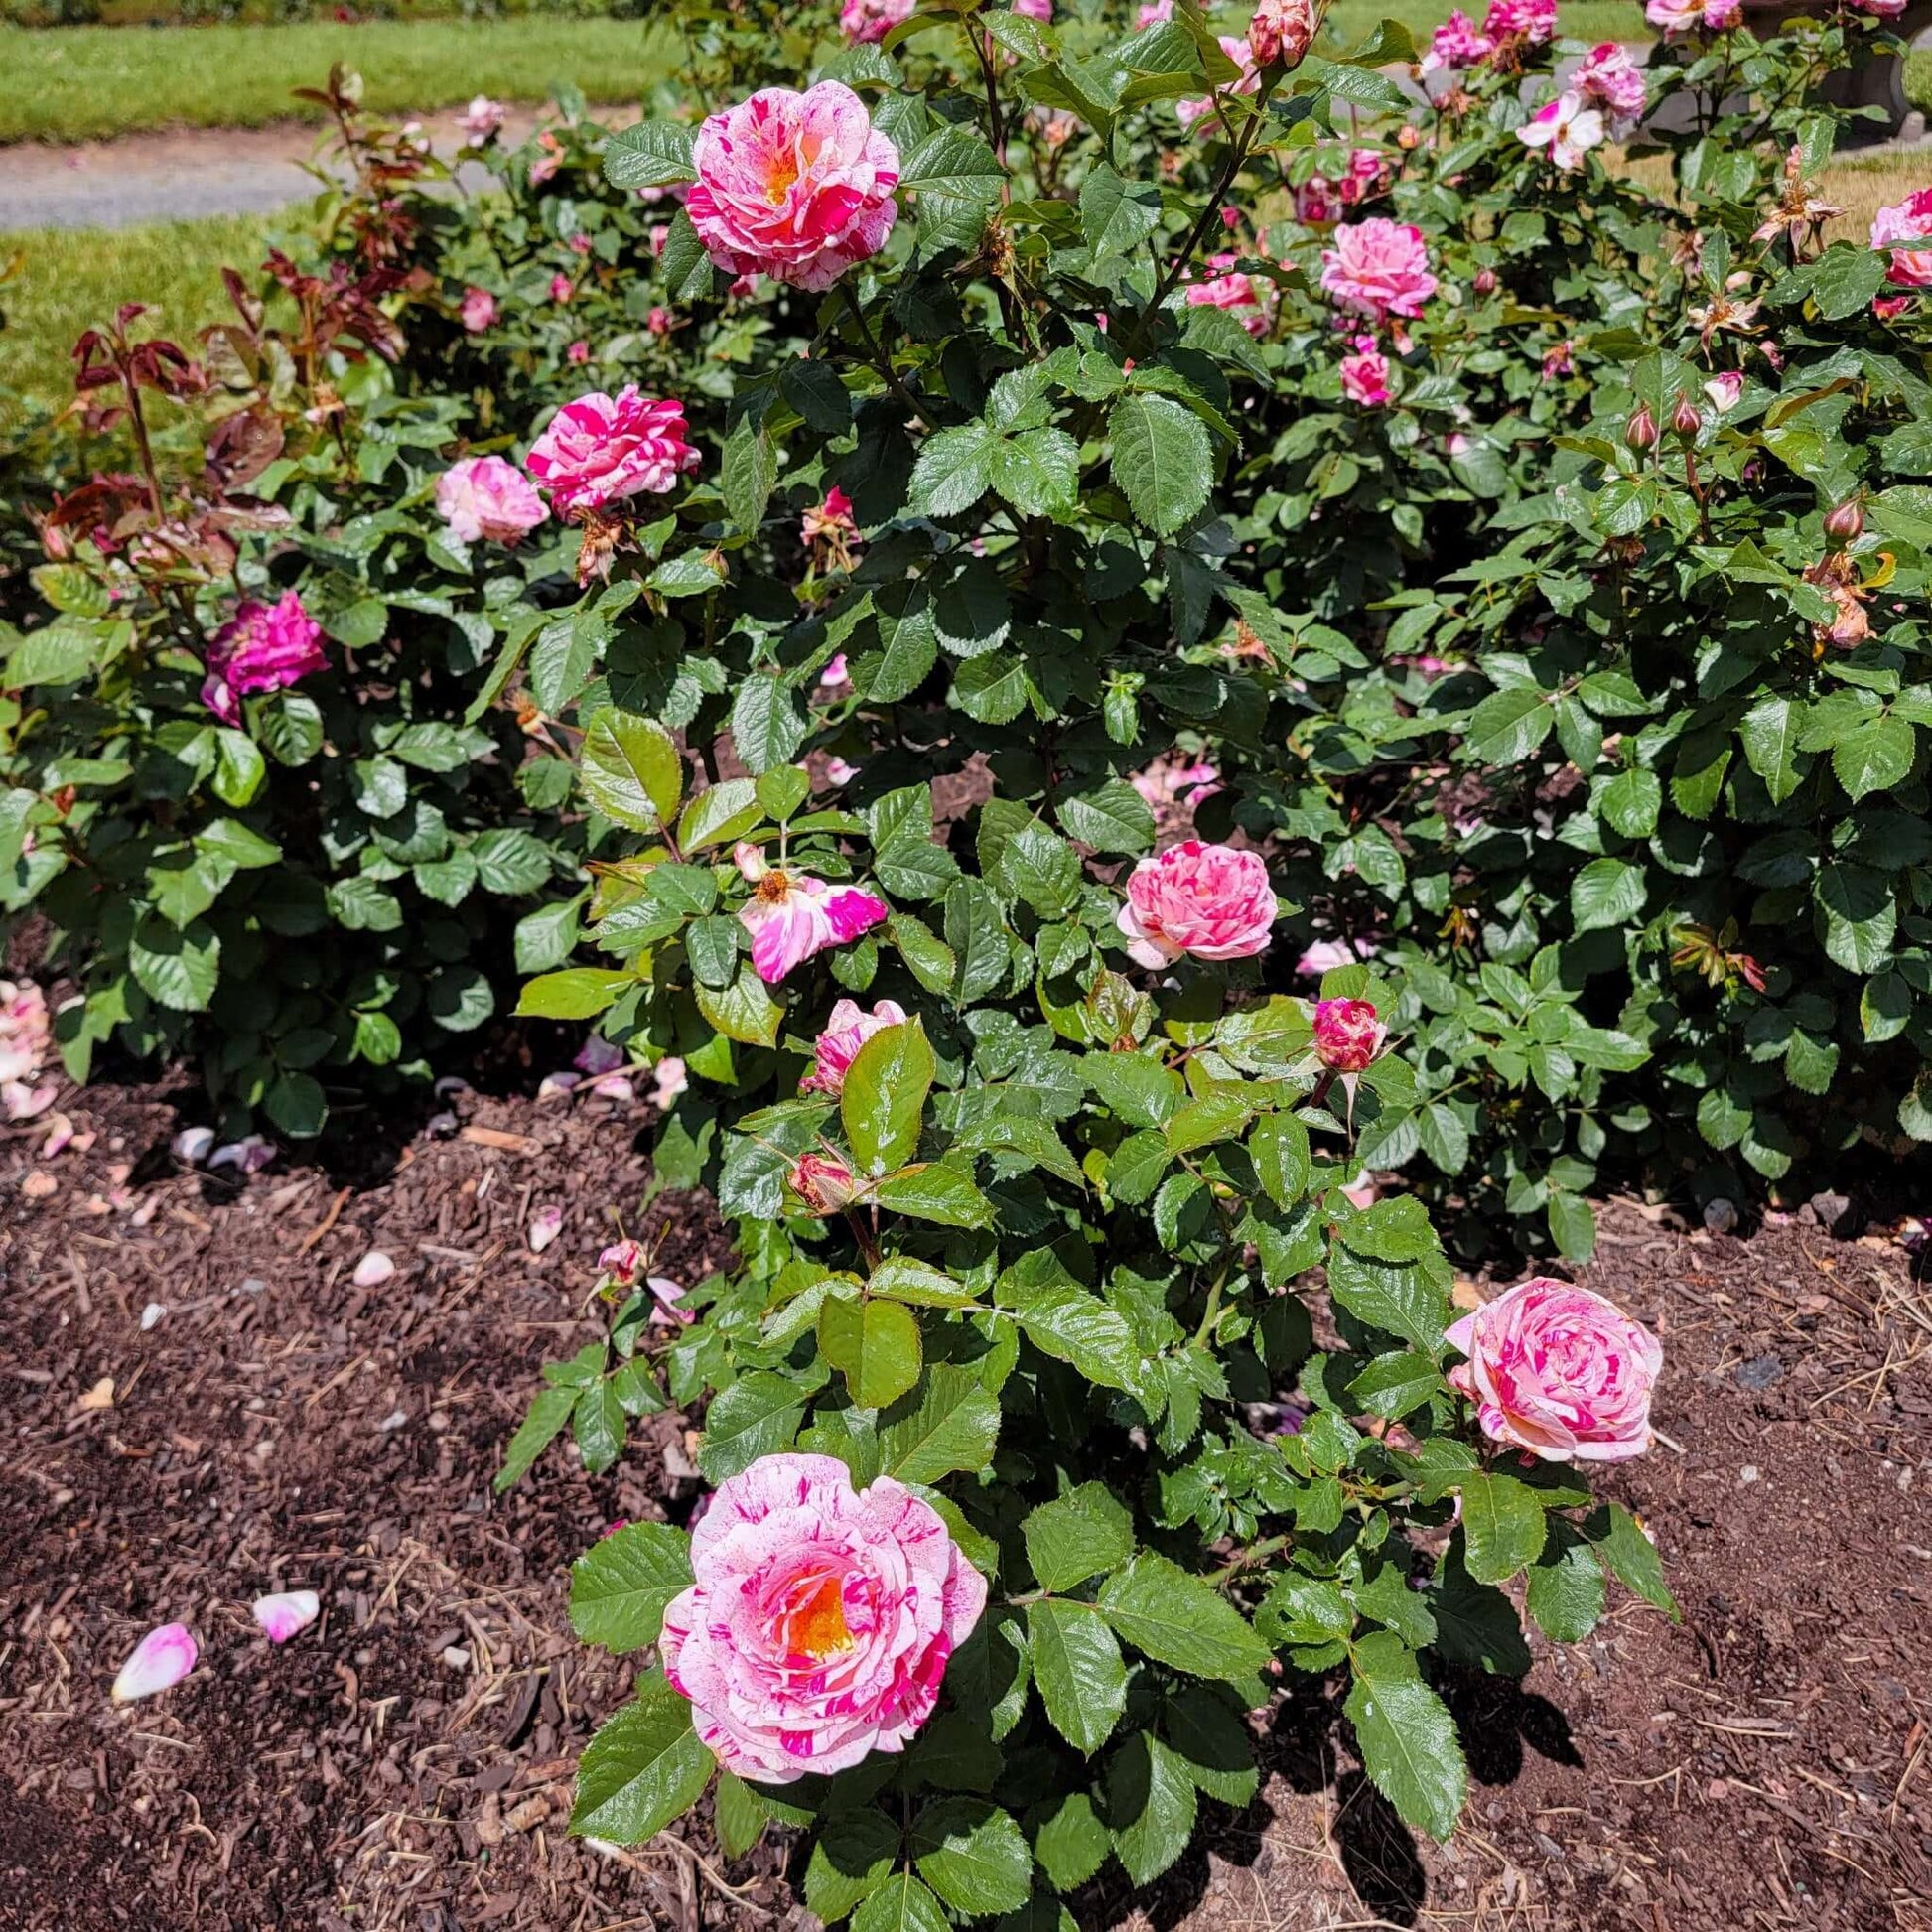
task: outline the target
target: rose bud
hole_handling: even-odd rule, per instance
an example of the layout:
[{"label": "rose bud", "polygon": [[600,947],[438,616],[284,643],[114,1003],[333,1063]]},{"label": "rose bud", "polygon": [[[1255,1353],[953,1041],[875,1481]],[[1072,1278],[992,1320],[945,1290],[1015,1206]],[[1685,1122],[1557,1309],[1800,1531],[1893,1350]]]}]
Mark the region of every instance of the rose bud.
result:
[{"label": "rose bud", "polygon": [[1484,268],[1477,272],[1473,280],[1473,289],[1478,296],[1485,298],[1495,293],[1499,281],[1493,270]]},{"label": "rose bud", "polygon": [[1312,1021],[1314,1049],[1324,1067],[1347,1074],[1360,1073],[1374,1061],[1386,1041],[1387,1030],[1370,1001],[1355,999],[1334,999],[1317,1002]]},{"label": "rose bud", "polygon": [[856,1176],[842,1162],[824,1155],[806,1154],[799,1158],[790,1173],[789,1181],[792,1192],[809,1213],[820,1217],[842,1210],[855,1199],[860,1191]]},{"label": "rose bud", "polygon": [[1636,452],[1645,452],[1655,447],[1659,439],[1659,431],[1646,403],[1640,403],[1626,421],[1623,439],[1627,447]]},{"label": "rose bud", "polygon": [[1824,532],[1837,543],[1848,543],[1855,540],[1863,533],[1863,508],[1856,495],[1835,506],[1824,518]]},{"label": "rose bud", "polygon": [[1703,418],[1700,413],[1683,392],[1678,393],[1672,415],[1672,428],[1681,437],[1687,440],[1693,439],[1701,432]]}]

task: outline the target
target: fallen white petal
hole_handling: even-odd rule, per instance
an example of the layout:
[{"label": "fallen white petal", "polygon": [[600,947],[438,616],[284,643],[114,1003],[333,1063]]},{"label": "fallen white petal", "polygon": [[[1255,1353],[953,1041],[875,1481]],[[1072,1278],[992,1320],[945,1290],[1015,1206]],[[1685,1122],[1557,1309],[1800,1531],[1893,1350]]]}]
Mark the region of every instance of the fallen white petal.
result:
[{"label": "fallen white petal", "polygon": [[261,1596],[251,1605],[254,1618],[272,1643],[282,1644],[316,1621],[320,1611],[319,1595],[311,1589]]},{"label": "fallen white petal", "polygon": [[527,1233],[527,1241],[532,1252],[541,1253],[557,1239],[562,1230],[564,1215],[562,1208],[553,1206],[542,1209],[532,1217]]},{"label": "fallen white petal", "polygon": [[184,1129],[173,1138],[171,1149],[176,1158],[190,1165],[198,1166],[207,1159],[215,1144],[215,1135],[211,1128],[201,1126]]},{"label": "fallen white petal", "polygon": [[157,1302],[152,1302],[144,1307],[140,1318],[140,1328],[142,1332],[150,1331],[161,1321],[167,1312],[166,1306]]},{"label": "fallen white petal", "polygon": [[396,1265],[390,1256],[378,1249],[365,1254],[357,1264],[352,1276],[352,1284],[359,1288],[371,1288],[387,1282],[396,1275]]},{"label": "fallen white petal", "polygon": [[112,1686],[111,1697],[116,1704],[131,1702],[167,1690],[184,1679],[195,1667],[198,1656],[197,1642],[185,1625],[174,1622],[149,1631],[123,1665]]},{"label": "fallen white petal", "polygon": [[75,1140],[75,1129],[69,1117],[62,1111],[49,1115],[46,1122],[46,1132],[38,1157],[45,1161],[55,1158]]}]

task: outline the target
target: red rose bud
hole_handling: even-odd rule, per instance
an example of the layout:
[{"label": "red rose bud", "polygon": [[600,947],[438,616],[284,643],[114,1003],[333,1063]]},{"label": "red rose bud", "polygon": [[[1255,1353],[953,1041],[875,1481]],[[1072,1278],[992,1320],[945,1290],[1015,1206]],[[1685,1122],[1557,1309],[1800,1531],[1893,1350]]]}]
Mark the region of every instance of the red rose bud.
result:
[{"label": "red rose bud", "polygon": [[856,1176],[843,1163],[823,1155],[807,1154],[800,1157],[789,1174],[791,1190],[811,1215],[823,1216],[842,1210],[854,1200],[860,1191]]},{"label": "red rose bud", "polygon": [[1835,542],[1848,543],[1857,539],[1863,533],[1863,521],[1862,505],[1856,496],[1837,505],[1824,518],[1824,530]]},{"label": "red rose bud", "polygon": [[1387,1036],[1387,1026],[1379,1020],[1375,1006],[1366,1000],[1334,999],[1317,1002],[1312,1023],[1314,1050],[1324,1066],[1341,1073],[1358,1073],[1366,1069],[1380,1053]]},{"label": "red rose bud", "polygon": [[1478,296],[1486,298],[1496,291],[1499,281],[1493,270],[1484,268],[1477,272],[1473,280],[1473,289]]},{"label": "red rose bud", "polygon": [[1640,403],[1627,419],[1624,430],[1624,440],[1627,447],[1636,452],[1645,452],[1655,447],[1659,440],[1659,432],[1655,421],[1646,404]]},{"label": "red rose bud", "polygon": [[1679,436],[1688,440],[1696,438],[1702,427],[1702,416],[1686,395],[1681,392],[1676,397],[1672,418],[1672,428]]}]

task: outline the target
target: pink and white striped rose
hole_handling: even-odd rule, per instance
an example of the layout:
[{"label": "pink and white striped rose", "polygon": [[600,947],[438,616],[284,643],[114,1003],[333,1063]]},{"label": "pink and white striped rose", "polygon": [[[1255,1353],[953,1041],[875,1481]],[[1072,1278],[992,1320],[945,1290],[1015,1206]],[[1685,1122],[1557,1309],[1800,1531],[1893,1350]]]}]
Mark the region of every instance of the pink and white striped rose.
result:
[{"label": "pink and white striped rose", "polygon": [[817,1091],[835,1099],[842,1094],[847,1072],[862,1046],[875,1035],[891,1026],[903,1024],[908,1017],[904,1009],[892,999],[880,1000],[869,1014],[852,999],[840,999],[833,1007],[826,1026],[815,1040],[813,1069],[801,1080],[799,1092]]},{"label": "pink and white striped rose", "polygon": [[742,845],[735,854],[742,874],[755,885],[754,897],[739,909],[739,919],[751,936],[754,968],[768,985],[780,982],[798,965],[828,947],[848,943],[885,920],[890,912],[885,901],[855,886],[836,886],[807,873],[768,866],[754,846]]},{"label": "pink and white striped rose", "polygon": [[666,493],[675,487],[678,477],[699,467],[700,455],[688,442],[681,403],[644,397],[632,383],[614,397],[602,391],[589,392],[561,408],[532,446],[525,467],[536,483],[546,491],[560,517],[641,493]]},{"label": "pink and white striped rose", "polygon": [[1381,1052],[1387,1037],[1387,1025],[1381,1021],[1372,1002],[1359,999],[1336,998],[1318,1001],[1313,1015],[1312,1026],[1314,1050],[1324,1067],[1349,1075],[1366,1070]]},{"label": "pink and white striped rose", "polygon": [[464,458],[439,477],[435,490],[436,508],[455,536],[467,544],[486,540],[512,545],[549,516],[547,508],[525,476],[499,455]]},{"label": "pink and white striped rose", "polygon": [[1128,880],[1126,901],[1117,914],[1117,926],[1129,941],[1128,954],[1145,967],[1159,968],[1186,956],[1215,962],[1253,956],[1267,949],[1279,908],[1265,862],[1258,853],[1189,839],[1140,863]]}]

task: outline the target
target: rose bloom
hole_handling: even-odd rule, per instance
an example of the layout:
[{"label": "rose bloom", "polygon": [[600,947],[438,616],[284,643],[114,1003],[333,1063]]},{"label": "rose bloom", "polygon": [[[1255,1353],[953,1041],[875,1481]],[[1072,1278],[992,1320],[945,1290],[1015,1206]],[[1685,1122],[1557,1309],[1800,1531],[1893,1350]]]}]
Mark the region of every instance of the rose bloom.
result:
[{"label": "rose bloom", "polygon": [[1905,11],[1908,0],[1852,0],[1853,5],[1860,10],[1884,19],[1896,18]]},{"label": "rose bloom", "polygon": [[1365,1070],[1381,1052],[1388,1033],[1372,1002],[1358,999],[1329,999],[1316,1003],[1312,1024],[1314,1050],[1323,1065],[1334,1071],[1351,1074]]},{"label": "rose bloom", "polygon": [[[1912,287],[1932,286],[1932,189],[1920,189],[1899,204],[1879,208],[1870,226],[1870,244],[1874,249],[1892,245],[1888,279],[1897,284]],[[1926,241],[1927,246],[1902,248],[1892,246],[1899,241]]]},{"label": "rose bloom", "polygon": [[1428,265],[1428,250],[1420,228],[1376,215],[1358,223],[1337,225],[1332,234],[1333,246],[1322,251],[1320,285],[1337,305],[1380,321],[1390,316],[1417,317],[1440,284]]},{"label": "rose bloom", "polygon": [[1011,0],[1012,11],[1041,23],[1050,23],[1053,11],[1052,0]]},{"label": "rose bloom", "polygon": [[1557,18],[1557,0],[1492,0],[1482,30],[1494,42],[1517,38],[1531,46],[1543,45],[1554,37]]},{"label": "rose bloom", "polygon": [[762,90],[741,104],[707,118],[694,139],[693,162],[698,177],[687,198],[686,210],[714,261],[738,277],[757,272],[809,292],[821,292],[884,245],[897,217],[897,148],[884,133],[872,127],[865,105],[850,88],[826,80],[802,93],[780,88]]},{"label": "rose bloom", "polygon": [[1278,907],[1265,863],[1258,853],[1190,839],[1141,862],[1127,881],[1127,898],[1117,916],[1118,928],[1129,939],[1128,954],[1144,967],[1159,968],[1185,956],[1217,961],[1253,956],[1267,950]]},{"label": "rose bloom", "polygon": [[1870,307],[1875,320],[1888,323],[1912,308],[1917,298],[1911,295],[1899,295],[1888,297],[1874,297]]},{"label": "rose bloom", "polygon": [[1574,373],[1574,341],[1566,338],[1545,353],[1542,362],[1542,373],[1546,380],[1554,380]]},{"label": "rose bloom", "polygon": [[1154,25],[1167,23],[1172,17],[1173,0],[1149,0],[1139,8],[1136,20],[1136,30],[1145,30]]},{"label": "rose bloom", "polygon": [[[1261,75],[1249,41],[1244,38],[1223,35],[1218,37],[1220,47],[1229,60],[1241,70],[1240,79],[1219,91],[1251,96],[1259,91]],[[1186,129],[1213,112],[1212,97],[1177,101],[1175,111],[1182,129]]]},{"label": "rose bloom", "polygon": [[1297,962],[1294,971],[1298,976],[1317,977],[1337,968],[1358,963],[1376,955],[1380,949],[1374,941],[1367,939],[1353,940],[1319,940],[1311,942]]},{"label": "rose bloom", "polygon": [[1248,30],[1248,39],[1255,61],[1262,66],[1279,64],[1293,65],[1302,59],[1314,37],[1317,24],[1313,0],[1259,0]]},{"label": "rose bloom", "polygon": [[1580,166],[1586,152],[1603,142],[1605,128],[1602,115],[1596,108],[1586,106],[1580,93],[1566,91],[1540,109],[1530,122],[1517,130],[1519,139],[1528,147],[1547,147],[1558,169],[1568,172]]},{"label": "rose bloom", "polygon": [[542,153],[530,163],[529,182],[533,187],[542,185],[556,176],[562,166],[563,146],[556,134],[546,128],[537,135],[537,144]]},{"label": "rose bloom", "polygon": [[793,968],[827,947],[848,943],[888,918],[889,908],[883,900],[857,887],[832,885],[807,873],[768,867],[756,847],[741,843],[734,855],[742,875],[755,884],[754,897],[739,909],[739,919],[751,936],[754,968],[767,985],[781,982]]},{"label": "rose bloom", "polygon": [[1390,367],[1387,357],[1378,350],[1371,338],[1357,338],[1354,352],[1342,358],[1339,366],[1342,393],[1350,401],[1365,407],[1385,406],[1392,398],[1388,383]]},{"label": "rose bloom", "polygon": [[1379,150],[1359,148],[1351,150],[1346,171],[1337,191],[1342,203],[1352,206],[1358,204],[1384,186],[1388,172],[1388,160]]},{"label": "rose bloom", "polygon": [[549,515],[545,505],[523,474],[498,455],[461,459],[438,479],[435,491],[436,508],[454,535],[466,543],[487,540],[512,545]]},{"label": "rose bloom", "polygon": [[1295,190],[1296,218],[1305,225],[1325,225],[1337,219],[1340,204],[1326,178],[1317,174]]},{"label": "rose bloom", "polygon": [[849,45],[880,42],[891,29],[910,17],[915,10],[916,0],[846,0],[839,17],[840,29]]},{"label": "rose bloom", "polygon": [[568,304],[572,299],[574,292],[573,283],[564,275],[560,273],[554,275],[549,285],[549,294],[552,301],[561,305]]},{"label": "rose bloom", "polygon": [[1541,1276],[1518,1285],[1450,1325],[1445,1337],[1469,1359],[1448,1371],[1450,1383],[1477,1403],[1483,1433],[1550,1461],[1615,1461],[1637,1456],[1648,1447],[1650,1398],[1663,1358],[1656,1338],[1597,1294]]},{"label": "rose bloom", "polygon": [[820,504],[806,509],[801,520],[801,538],[806,544],[822,538],[847,537],[858,534],[850,500],[841,487],[834,485]]},{"label": "rose bloom", "polygon": [[673,326],[673,318],[669,311],[660,306],[655,306],[649,311],[646,321],[646,327],[651,334],[660,338],[669,335]]},{"label": "rose bloom", "polygon": [[1587,101],[1596,104],[1608,114],[1619,137],[1640,120],[1648,100],[1644,70],[1637,66],[1629,50],[1612,41],[1596,45],[1572,75],[1571,87]]},{"label": "rose bloom", "polygon": [[1702,28],[1714,32],[1723,31],[1735,27],[1741,18],[1740,0],[1647,0],[1645,14],[1647,22],[1668,37],[1690,34]]},{"label": "rose bloom", "polygon": [[494,296],[488,291],[479,287],[467,287],[458,313],[463,327],[469,333],[480,334],[491,327],[497,318],[497,308]]},{"label": "rose bloom", "polygon": [[979,1622],[987,1599],[987,1583],[964,1558],[935,1509],[888,1476],[855,1493],[846,1464],[831,1456],[786,1452],[764,1456],[720,1485],[689,1539],[694,1583],[666,1607],[659,1646],[666,1677],[691,1702],[694,1729],[727,1770],[767,1785],[849,1769],[876,1751],[899,1752],[933,1712],[949,1658]]},{"label": "rose bloom", "polygon": [[51,1106],[59,1091],[55,1084],[35,1085],[35,1077],[51,1049],[51,1028],[43,989],[31,981],[16,983],[0,979],[0,1118],[12,1124],[34,1118]]},{"label": "rose bloom", "polygon": [[322,626],[309,617],[298,592],[290,590],[272,607],[251,599],[238,604],[234,617],[215,633],[206,653],[207,678],[200,694],[205,705],[231,728],[240,724],[239,699],[244,695],[287,688],[311,673],[327,668],[327,659],[321,644]]},{"label": "rose bloom", "polygon": [[459,125],[473,143],[482,144],[487,141],[500,130],[505,120],[506,108],[504,104],[480,93],[472,99],[465,113],[460,117]]},{"label": "rose bloom", "polygon": [[889,1026],[902,1024],[909,1018],[903,1008],[890,999],[878,1002],[870,1014],[849,998],[838,1000],[815,1043],[813,1069],[800,1081],[799,1092],[817,1091],[835,1099],[842,1094],[847,1073],[854,1058],[868,1039]]},{"label": "rose bloom", "polygon": [[1720,373],[1703,385],[1705,393],[1717,411],[1724,414],[1736,405],[1744,385],[1744,377],[1740,372],[1726,371]]},{"label": "rose bloom", "polygon": [[1439,71],[1467,69],[1481,65],[1493,53],[1493,43],[1467,15],[1457,8],[1434,33],[1429,51],[1420,63],[1420,70],[1425,76]]},{"label": "rose bloom", "polygon": [[533,480],[549,493],[554,508],[561,516],[642,492],[665,493],[674,488],[679,475],[699,467],[699,453],[685,441],[686,421],[679,402],[642,397],[633,383],[615,397],[595,390],[562,407],[531,448],[525,467]]}]

